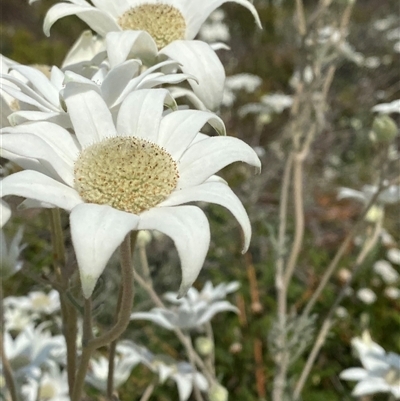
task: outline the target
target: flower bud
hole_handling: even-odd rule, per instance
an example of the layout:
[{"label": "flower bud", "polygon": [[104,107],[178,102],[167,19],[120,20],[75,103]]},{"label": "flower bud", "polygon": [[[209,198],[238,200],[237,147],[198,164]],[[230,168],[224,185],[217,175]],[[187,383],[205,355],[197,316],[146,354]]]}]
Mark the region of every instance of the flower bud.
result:
[{"label": "flower bud", "polygon": [[372,206],[367,213],[367,214],[365,217],[366,222],[375,223],[382,219],[383,219],[384,214],[384,210],[382,207],[378,206]]},{"label": "flower bud", "polygon": [[229,396],[228,392],[226,388],[218,384],[212,386],[209,392],[209,400],[212,401],[227,401]]},{"label": "flower bud", "polygon": [[375,118],[372,126],[372,130],[375,135],[378,142],[390,142],[396,137],[398,132],[398,128],[396,122],[392,118],[387,115],[380,115]]},{"label": "flower bud", "polygon": [[195,347],[198,352],[203,356],[211,355],[209,354],[214,350],[214,346],[213,342],[208,338],[203,336],[201,337],[197,337],[195,341]]}]

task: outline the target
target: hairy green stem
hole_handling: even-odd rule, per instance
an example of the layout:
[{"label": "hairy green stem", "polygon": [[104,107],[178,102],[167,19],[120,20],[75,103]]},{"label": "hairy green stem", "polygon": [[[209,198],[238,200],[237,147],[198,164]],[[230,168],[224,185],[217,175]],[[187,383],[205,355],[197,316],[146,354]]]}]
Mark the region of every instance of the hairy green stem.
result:
[{"label": "hairy green stem", "polygon": [[[80,401],[83,390],[84,382],[91,355],[97,349],[113,342],[125,331],[130,321],[130,318],[134,295],[133,280],[132,251],[131,253],[131,236],[129,233],[125,238],[120,247],[121,259],[121,300],[116,322],[112,328],[102,335],[93,339],[92,328],[91,303],[90,299],[85,301],[85,310],[83,326],[84,331],[82,355],[77,374],[75,380],[75,384],[71,401]],[[134,232],[135,237],[138,232]]]},{"label": "hairy green stem", "polygon": [[64,241],[64,235],[61,220],[60,210],[56,208],[50,210],[50,224],[52,237],[53,251],[53,264],[57,279],[57,287],[55,287],[59,293],[62,318],[63,333],[66,343],[67,353],[67,373],[70,397],[73,393],[76,368],[77,352],[76,346],[77,330],[77,312],[74,306],[69,302],[67,294],[69,284],[69,280],[64,271],[66,263],[66,255]]}]

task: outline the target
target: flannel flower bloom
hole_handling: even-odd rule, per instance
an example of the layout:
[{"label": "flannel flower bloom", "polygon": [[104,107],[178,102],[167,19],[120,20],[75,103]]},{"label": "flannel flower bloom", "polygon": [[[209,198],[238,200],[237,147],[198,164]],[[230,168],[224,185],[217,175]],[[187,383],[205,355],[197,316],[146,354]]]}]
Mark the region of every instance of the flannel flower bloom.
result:
[{"label": "flannel flower bloom", "polygon": [[48,76],[35,67],[14,64],[10,71],[17,73],[18,77],[9,74],[1,75],[3,82],[2,89],[10,96],[17,100],[19,105],[19,110],[8,115],[8,119],[12,126],[18,125],[28,121],[47,121],[56,123],[65,128],[73,128],[65,104],[64,93],[72,89],[80,91],[93,90],[100,94],[111,111],[116,114],[119,106],[123,99],[132,91],[143,88],[147,89],[162,84],[177,84],[190,77],[186,74],[166,74],[156,71],[166,66],[177,65],[174,61],[169,60],[156,64],[141,73],[141,60],[128,60],[111,69],[104,53],[103,60],[97,60],[98,64],[89,63],[91,73],[88,77],[84,66],[73,65],[74,71],[70,71],[68,66],[61,69],[55,66],[51,67]]},{"label": "flannel flower bloom", "polygon": [[182,204],[198,201],[212,202],[226,207],[236,217],[244,232],[244,251],[248,250],[251,234],[249,218],[241,202],[225,182],[214,174],[224,167],[236,161],[243,161],[260,169],[260,161],[252,148],[239,139],[225,136],[211,137],[198,132],[207,122],[220,133],[225,134],[225,128],[221,119],[211,113],[197,110],[179,110],[164,114],[164,104],[176,105],[166,89],[150,89],[131,92],[122,103],[115,124],[108,108],[98,93],[91,91],[70,95],[65,100],[74,130],[74,134],[50,122],[37,122],[3,129],[1,137],[3,156],[21,165],[25,170],[8,176],[1,181],[1,196],[18,195],[34,201],[36,206],[62,208],[70,212],[71,235],[78,263],[84,296],[90,297],[97,281],[112,254],[131,230],[157,230],[172,237],[181,260],[182,276],[180,294],[184,295],[196,278],[202,266],[209,247],[210,233],[208,221],[203,211],[197,206]]},{"label": "flannel flower bloom", "polygon": [[384,392],[393,394],[398,400],[400,397],[400,355],[391,352],[387,353],[381,346],[372,341],[368,333],[364,333],[362,338],[353,338],[352,344],[358,355],[364,368],[350,368],[345,370],[340,374],[340,378],[347,380],[351,380],[358,381],[351,395],[359,397],[366,395]]},{"label": "flannel flower bloom", "polygon": [[123,340],[118,345],[119,351],[125,353],[125,357],[138,358],[142,364],[148,367],[153,372],[158,374],[160,383],[164,383],[168,379],[172,379],[176,383],[178,390],[179,401],[187,401],[189,398],[193,390],[194,384],[202,391],[207,391],[209,386],[206,379],[203,374],[195,370],[191,364],[183,361],[177,361],[167,355],[156,355],[154,354],[146,348],[138,345],[129,340]]},{"label": "flannel flower bloom", "polygon": [[183,72],[196,76],[197,82],[189,82],[194,92],[204,104],[206,108],[215,109],[219,107],[223,90],[225,75],[224,69],[219,59],[211,47],[205,42],[194,40],[204,22],[213,11],[225,2],[235,2],[247,8],[253,15],[257,24],[262,27],[256,10],[249,0],[207,0],[203,1],[183,0],[124,0],[112,1],[96,0],[92,1],[93,5],[84,0],[70,0],[52,6],[47,13],[44,23],[44,33],[49,35],[51,26],[60,18],[70,15],[76,15],[84,21],[97,33],[106,38],[109,59],[113,66],[125,61],[131,54],[151,64],[158,58],[170,58],[180,63]]}]

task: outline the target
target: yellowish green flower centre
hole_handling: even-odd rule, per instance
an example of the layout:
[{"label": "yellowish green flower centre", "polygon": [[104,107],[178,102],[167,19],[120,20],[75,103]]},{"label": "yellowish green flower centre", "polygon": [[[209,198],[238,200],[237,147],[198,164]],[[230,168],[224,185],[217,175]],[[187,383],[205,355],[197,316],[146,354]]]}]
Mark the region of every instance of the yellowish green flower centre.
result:
[{"label": "yellowish green flower centre", "polygon": [[37,294],[32,298],[31,303],[32,301],[32,308],[38,310],[51,306],[51,302],[49,298],[46,294]]},{"label": "yellowish green flower centre", "polygon": [[385,380],[389,385],[394,386],[400,386],[400,369],[390,368],[385,375]]},{"label": "yellowish green flower centre", "polygon": [[43,383],[40,385],[38,399],[43,400],[48,400],[52,399],[58,395],[57,393],[58,393],[54,385],[54,384],[47,382],[48,383]]},{"label": "yellowish green flower centre", "polygon": [[168,152],[154,143],[135,137],[114,137],[92,145],[83,150],[75,164],[75,188],[85,202],[112,206],[116,209],[136,214],[152,208],[167,198],[176,187],[179,176],[176,163]]},{"label": "yellowish green flower centre", "polygon": [[185,39],[186,23],[184,17],[178,9],[168,4],[143,4],[128,10],[118,18],[118,23],[123,30],[143,30],[149,33],[156,43],[159,50],[175,40]]}]

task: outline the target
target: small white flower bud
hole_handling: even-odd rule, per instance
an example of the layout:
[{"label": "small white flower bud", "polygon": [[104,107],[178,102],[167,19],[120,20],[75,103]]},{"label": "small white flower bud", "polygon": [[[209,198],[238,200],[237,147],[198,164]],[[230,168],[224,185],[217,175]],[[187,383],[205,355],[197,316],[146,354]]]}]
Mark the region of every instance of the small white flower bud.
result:
[{"label": "small white flower bud", "polygon": [[369,210],[366,216],[365,215],[365,220],[371,223],[375,223],[382,219],[384,214],[384,210],[382,207],[376,206],[372,206]]},{"label": "small white flower bud", "polygon": [[211,355],[209,354],[213,352],[214,346],[213,342],[208,338],[203,336],[201,337],[197,337],[195,341],[195,347],[198,352],[203,356]]},{"label": "small white flower bud", "polygon": [[375,118],[373,122],[372,129],[376,136],[376,140],[379,142],[390,142],[396,137],[398,132],[398,128],[396,123],[390,116],[386,115],[380,115]]},{"label": "small white flower bud", "polygon": [[226,388],[218,384],[217,385],[213,385],[210,390],[208,396],[209,394],[209,400],[212,401],[227,401],[229,396],[228,392]]},{"label": "small white flower bud", "polygon": [[137,240],[138,244],[144,246],[150,243],[152,238],[151,232],[147,230],[142,230],[138,232]]}]

